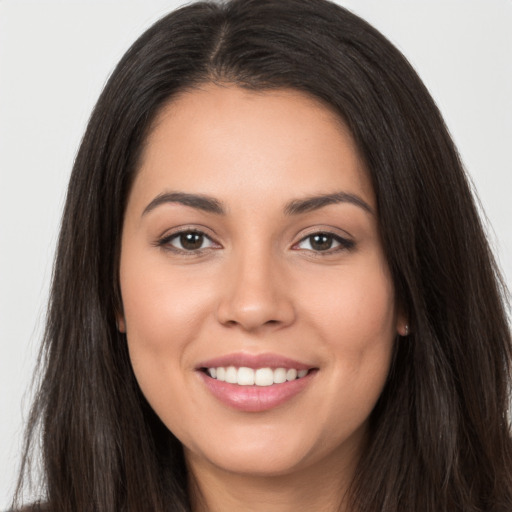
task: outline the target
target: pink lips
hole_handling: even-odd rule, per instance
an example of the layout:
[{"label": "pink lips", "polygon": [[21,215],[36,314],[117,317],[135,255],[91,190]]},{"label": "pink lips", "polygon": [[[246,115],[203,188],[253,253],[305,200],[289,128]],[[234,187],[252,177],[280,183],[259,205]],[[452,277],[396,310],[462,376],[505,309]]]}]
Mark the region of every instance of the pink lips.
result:
[{"label": "pink lips", "polygon": [[[255,355],[240,353],[227,355],[202,362],[196,367],[199,375],[207,388],[216,398],[229,407],[246,412],[262,412],[279,406],[287,402],[307,387],[313,380],[318,370],[313,366],[274,354],[263,354]],[[228,367],[228,366],[245,367],[254,369],[268,367],[273,369],[280,368],[303,370],[310,370],[306,377],[269,386],[245,386],[219,381],[206,374],[205,368]]]},{"label": "pink lips", "polygon": [[235,353],[211,359],[200,363],[197,367],[199,369],[215,367],[226,367],[230,366],[254,368],[253,369],[266,367],[273,368],[294,368],[298,370],[314,368],[314,365],[310,365],[288,358],[276,354],[266,353],[256,355],[244,353]]}]

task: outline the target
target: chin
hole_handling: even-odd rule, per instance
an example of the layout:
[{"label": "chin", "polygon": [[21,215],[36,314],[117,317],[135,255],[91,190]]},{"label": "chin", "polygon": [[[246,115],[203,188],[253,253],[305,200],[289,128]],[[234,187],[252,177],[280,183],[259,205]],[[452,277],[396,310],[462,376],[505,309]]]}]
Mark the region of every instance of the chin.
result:
[{"label": "chin", "polygon": [[205,464],[224,471],[242,476],[271,477],[291,475],[318,463],[326,462],[334,455],[339,462],[341,454],[347,451],[344,436],[340,439],[335,440],[332,435],[327,435],[310,428],[306,431],[267,427],[263,427],[250,433],[244,428],[236,429],[238,432],[226,432],[226,438],[212,440],[200,446],[196,445],[190,449],[185,445],[186,458],[194,465],[201,465]]},{"label": "chin", "polygon": [[214,453],[210,454],[204,453],[198,456],[204,461],[207,461],[218,469],[229,473],[233,473],[241,476],[264,477],[271,477],[282,476],[294,473],[303,467],[305,454],[301,453],[296,449],[292,452],[272,449],[272,452],[268,449],[251,450],[243,449],[238,450],[233,449],[223,451],[225,453]]}]

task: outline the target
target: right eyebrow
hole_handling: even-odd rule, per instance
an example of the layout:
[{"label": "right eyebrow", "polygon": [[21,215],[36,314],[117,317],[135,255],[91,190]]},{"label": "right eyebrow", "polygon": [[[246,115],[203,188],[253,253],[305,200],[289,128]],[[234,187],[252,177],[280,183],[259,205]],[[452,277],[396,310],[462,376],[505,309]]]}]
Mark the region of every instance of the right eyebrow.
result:
[{"label": "right eyebrow", "polygon": [[179,192],[170,192],[157,195],[145,208],[141,216],[143,216],[163,204],[172,203],[177,203],[194,208],[202,210],[206,212],[221,215],[225,215],[225,210],[223,207],[221,202],[214,198],[209,196]]}]

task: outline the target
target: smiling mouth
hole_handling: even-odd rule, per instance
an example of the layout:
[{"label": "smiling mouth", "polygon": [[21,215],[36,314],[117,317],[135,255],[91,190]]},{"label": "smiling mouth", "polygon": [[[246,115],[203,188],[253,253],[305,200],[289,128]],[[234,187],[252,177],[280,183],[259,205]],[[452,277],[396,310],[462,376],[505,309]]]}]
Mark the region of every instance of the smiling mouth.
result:
[{"label": "smiling mouth", "polygon": [[202,368],[201,370],[213,379],[222,382],[244,386],[254,386],[267,387],[297,380],[303,378],[309,374],[314,369],[310,369],[278,368],[274,368],[266,367],[253,369],[248,367],[237,367],[233,366],[223,367],[218,367]]}]

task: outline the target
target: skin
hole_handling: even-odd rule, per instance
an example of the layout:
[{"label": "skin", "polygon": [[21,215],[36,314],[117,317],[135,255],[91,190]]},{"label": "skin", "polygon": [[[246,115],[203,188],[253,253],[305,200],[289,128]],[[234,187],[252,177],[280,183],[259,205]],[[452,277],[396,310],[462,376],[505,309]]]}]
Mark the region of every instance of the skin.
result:
[{"label": "skin", "polygon": [[[394,291],[378,233],[376,203],[372,187],[349,131],[329,108],[302,93],[288,90],[258,92],[208,84],[176,97],[163,109],[154,124],[127,204],[122,239],[120,274],[123,310],[118,319],[120,330],[126,332],[133,369],[143,393],[163,422],[183,443],[190,476],[194,509],[211,511],[260,510],[268,511],[338,510],[366,439],[367,421],[386,381],[396,333],[404,334],[405,320],[396,307]],[[245,412],[231,408],[211,395],[197,369],[198,362],[236,352],[252,354],[273,353],[303,362],[318,369],[302,391],[282,405],[263,412]],[[222,203],[224,214],[209,212],[173,201],[147,207],[159,195],[173,192],[207,195]],[[370,209],[346,200],[294,215],[284,211],[291,201],[340,192],[359,198]],[[179,237],[169,238],[179,229],[203,231],[206,236],[200,250],[184,250]],[[308,237],[321,231],[350,241],[346,246],[333,239],[329,250],[319,250]]]}]

